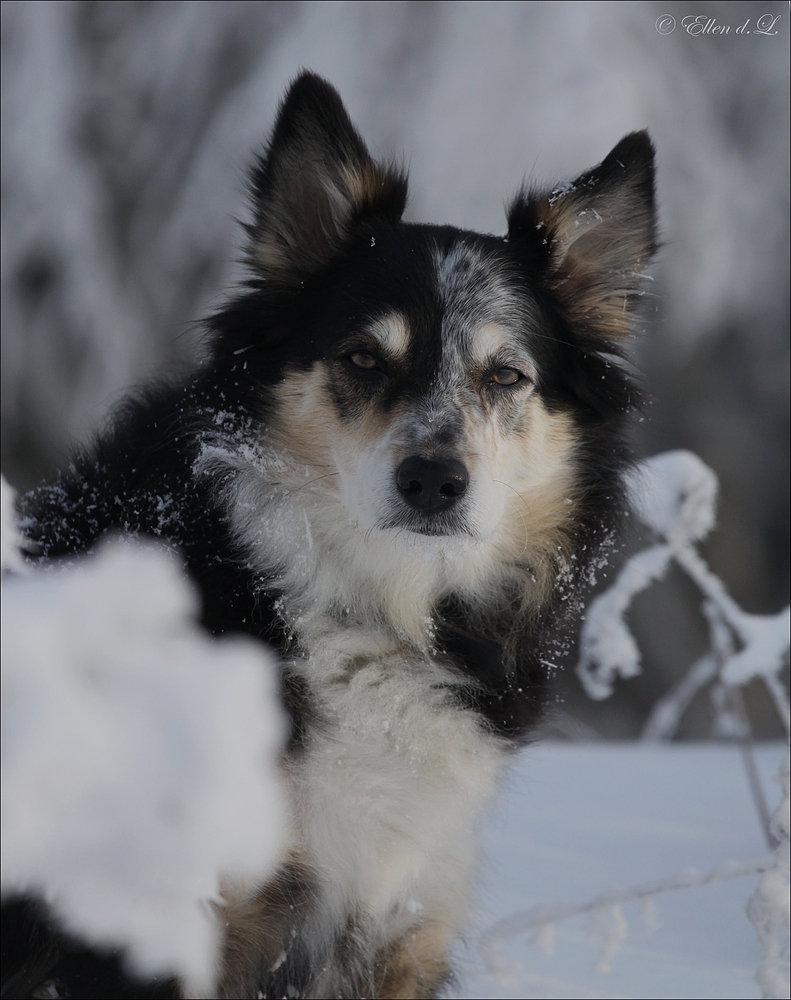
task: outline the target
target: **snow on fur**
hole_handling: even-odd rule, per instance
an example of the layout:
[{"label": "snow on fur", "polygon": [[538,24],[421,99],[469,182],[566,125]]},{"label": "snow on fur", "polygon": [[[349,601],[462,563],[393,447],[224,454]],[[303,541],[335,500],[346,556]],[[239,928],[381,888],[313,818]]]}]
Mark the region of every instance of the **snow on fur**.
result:
[{"label": "snow on fur", "polygon": [[[210,994],[219,937],[210,899],[217,901],[220,875],[264,877],[279,859],[284,837],[284,801],[275,762],[286,730],[278,702],[275,663],[263,648],[244,641],[212,641],[196,628],[197,596],[184,581],[176,560],[151,546],[114,542],[68,568],[23,575],[3,573],[2,890],[32,889],[45,895],[68,929],[96,943],[126,946],[133,969],[142,974],[180,973],[193,991]],[[3,482],[3,570],[18,567],[10,494]]]}]

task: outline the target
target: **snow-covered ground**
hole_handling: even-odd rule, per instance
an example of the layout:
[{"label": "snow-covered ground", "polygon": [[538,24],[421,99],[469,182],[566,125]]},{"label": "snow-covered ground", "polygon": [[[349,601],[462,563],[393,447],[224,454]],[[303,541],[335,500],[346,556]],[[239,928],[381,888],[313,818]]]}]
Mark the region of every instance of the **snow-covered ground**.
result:
[{"label": "snow-covered ground", "polygon": [[[548,743],[524,751],[515,765],[501,799],[484,824],[474,926],[458,954],[459,983],[452,995],[461,998],[564,997],[749,998],[762,996],[754,977],[762,952],[744,909],[758,882],[757,875],[658,895],[646,906],[636,902],[623,905],[626,934],[607,974],[596,969],[602,949],[590,916],[573,917],[554,925],[553,942],[516,936],[498,940],[495,953],[497,970],[487,969],[478,947],[481,935],[500,919],[540,904],[583,903],[602,892],[664,878],[688,868],[709,869],[727,860],[746,860],[767,854],[767,845],[751,799],[738,748],[714,744]],[[782,744],[763,744],[756,749],[756,759],[768,802],[773,810],[781,797],[775,778],[788,749]]]}]

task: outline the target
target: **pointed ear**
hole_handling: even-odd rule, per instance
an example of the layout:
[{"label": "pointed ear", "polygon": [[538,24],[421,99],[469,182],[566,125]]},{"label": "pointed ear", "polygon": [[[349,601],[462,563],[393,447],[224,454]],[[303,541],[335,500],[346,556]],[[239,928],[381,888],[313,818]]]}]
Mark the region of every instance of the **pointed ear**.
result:
[{"label": "pointed ear", "polygon": [[251,264],[259,274],[282,285],[292,285],[330,260],[342,247],[357,222],[367,219],[399,220],[406,204],[407,182],[401,171],[375,164],[351,122],[336,89],[316,75],[305,71],[294,81],[280,107],[268,149],[251,174],[256,222],[249,228]]},{"label": "pointed ear", "polygon": [[654,181],[654,148],[646,131],[627,134],[601,164],[548,194],[522,191],[508,210],[509,240],[521,248],[555,294],[568,318],[594,336],[614,344],[630,332],[632,309],[639,295],[644,269],[656,251],[656,224]]}]

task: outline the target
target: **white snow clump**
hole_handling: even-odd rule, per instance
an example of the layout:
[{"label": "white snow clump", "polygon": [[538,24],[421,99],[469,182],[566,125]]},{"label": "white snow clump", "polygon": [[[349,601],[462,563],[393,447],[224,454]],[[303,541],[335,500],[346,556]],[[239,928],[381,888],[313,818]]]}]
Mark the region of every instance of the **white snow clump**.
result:
[{"label": "white snow clump", "polygon": [[610,696],[617,677],[627,678],[639,675],[641,668],[640,651],[624,617],[634,596],[665,575],[674,556],[705,537],[715,525],[717,481],[713,472],[693,453],[686,451],[671,451],[654,456],[637,466],[626,481],[631,506],[640,518],[662,541],[633,556],[622,569],[613,586],[595,598],[587,608],[581,634],[581,659],[577,669],[587,695],[599,701]]},{"label": "white snow clump", "polygon": [[[196,627],[198,601],[173,558],[151,546],[114,541],[69,568],[3,576],[2,701],[2,886],[4,893],[27,890],[43,894],[68,929],[97,944],[125,947],[132,971],[143,975],[178,974],[191,995],[212,995],[220,930],[210,900],[218,903],[219,877],[263,879],[279,859],[284,841],[286,807],[276,764],[285,733],[274,659],[262,646],[241,640],[213,641]],[[3,487],[3,564],[15,566],[19,554],[7,552],[6,483]]]}]

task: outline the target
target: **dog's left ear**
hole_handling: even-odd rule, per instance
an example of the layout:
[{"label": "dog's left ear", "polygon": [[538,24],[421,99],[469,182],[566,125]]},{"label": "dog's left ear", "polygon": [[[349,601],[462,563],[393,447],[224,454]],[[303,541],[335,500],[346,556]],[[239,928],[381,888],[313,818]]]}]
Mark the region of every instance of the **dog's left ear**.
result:
[{"label": "dog's left ear", "polygon": [[249,228],[251,264],[264,278],[284,286],[296,286],[303,277],[317,271],[341,250],[359,221],[377,219],[397,222],[404,210],[407,193],[406,179],[399,170],[377,164],[370,156],[334,87],[311,72],[303,72],[292,84],[281,105],[269,146],[251,175],[256,222]]},{"label": "dog's left ear", "polygon": [[509,238],[544,284],[550,288],[568,319],[594,337],[615,344],[630,332],[632,308],[639,294],[645,267],[656,250],[656,223],[654,177],[654,147],[646,131],[628,134],[597,167],[547,194],[522,191],[508,210]]}]

